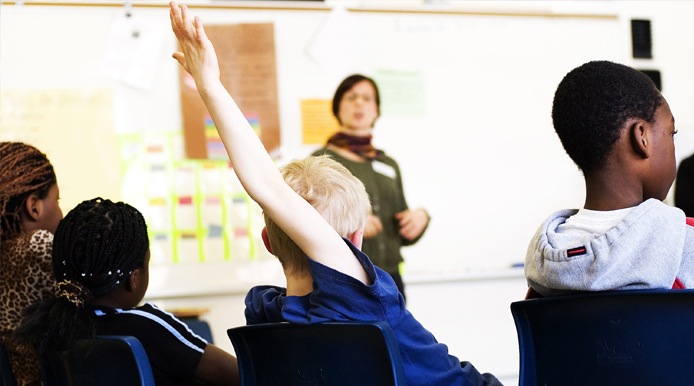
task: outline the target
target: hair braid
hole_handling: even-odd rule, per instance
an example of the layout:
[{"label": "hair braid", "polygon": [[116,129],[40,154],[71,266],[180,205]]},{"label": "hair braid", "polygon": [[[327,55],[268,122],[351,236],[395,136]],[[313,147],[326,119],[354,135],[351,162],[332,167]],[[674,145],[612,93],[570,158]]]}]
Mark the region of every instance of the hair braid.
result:
[{"label": "hair braid", "polygon": [[55,289],[56,296],[47,298],[24,309],[22,323],[15,333],[15,337],[32,345],[41,354],[48,352],[61,351],[71,346],[77,339],[93,337],[96,332],[94,319],[87,313],[79,310],[92,300],[113,290],[127,279],[130,273],[144,264],[149,243],[145,221],[139,211],[128,204],[98,198],[81,203],[71,210],[58,225],[53,242],[53,272],[57,282]]},{"label": "hair braid", "polygon": [[69,280],[81,283],[96,297],[109,292],[124,281],[134,269],[142,266],[149,244],[146,225],[141,213],[128,204],[97,198],[89,201],[84,201],[68,213],[59,225],[55,235],[53,250],[53,270],[57,281]]},{"label": "hair braid", "polygon": [[45,155],[33,146],[18,142],[0,142],[0,191],[0,240],[13,238],[21,232],[20,212],[26,199],[30,194],[35,194],[41,199],[46,197],[49,190],[57,181],[53,166]]}]

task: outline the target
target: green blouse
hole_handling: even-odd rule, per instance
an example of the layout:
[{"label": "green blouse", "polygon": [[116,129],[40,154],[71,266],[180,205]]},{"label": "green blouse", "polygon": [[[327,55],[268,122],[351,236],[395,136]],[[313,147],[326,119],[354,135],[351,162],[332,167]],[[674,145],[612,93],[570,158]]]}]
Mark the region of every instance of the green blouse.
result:
[{"label": "green blouse", "polygon": [[398,222],[395,218],[395,214],[408,209],[403,190],[400,171],[396,161],[386,155],[378,160],[363,162],[353,162],[326,148],[321,148],[313,153],[314,156],[327,154],[343,165],[364,184],[371,201],[373,214],[381,219],[383,226],[383,231],[374,238],[364,238],[362,249],[370,258],[374,264],[389,273],[398,273],[398,265],[403,259],[400,251],[401,247],[415,243],[421,236],[413,240],[406,240],[400,236]]}]

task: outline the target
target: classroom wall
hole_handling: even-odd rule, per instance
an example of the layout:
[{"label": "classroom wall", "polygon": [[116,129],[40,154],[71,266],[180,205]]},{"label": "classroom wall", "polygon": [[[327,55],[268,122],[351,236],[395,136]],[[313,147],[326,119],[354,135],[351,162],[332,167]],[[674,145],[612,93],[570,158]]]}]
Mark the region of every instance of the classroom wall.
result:
[{"label": "classroom wall", "polygon": [[[417,245],[404,249],[408,272],[427,274],[503,269],[522,260],[527,243],[539,222],[556,208],[581,206],[584,198],[582,176],[565,155],[550,125],[551,94],[561,77],[574,66],[591,59],[607,59],[662,72],[664,92],[678,121],[677,160],[694,151],[694,121],[689,94],[694,82],[691,72],[694,56],[679,43],[694,33],[694,28],[685,18],[693,6],[688,2],[570,2],[495,2],[453,1],[415,6],[406,1],[408,12],[375,12],[365,5],[400,4],[396,2],[335,2],[319,3],[320,9],[201,8],[195,11],[209,24],[273,22],[275,31],[281,136],[281,160],[308,154],[319,145],[302,143],[300,102],[308,98],[330,99],[337,84],[347,73],[364,72],[382,80],[384,111],[376,126],[375,142],[400,162],[410,207],[426,207],[434,218],[426,235]],[[5,100],[23,91],[47,100],[31,102],[36,108],[35,127],[16,127],[25,117],[14,117],[5,110],[0,120],[0,138],[25,139],[43,148],[55,163],[60,176],[64,211],[83,199],[97,195],[120,199],[125,189],[137,196],[139,186],[123,186],[119,145],[121,134],[174,132],[181,129],[177,63],[169,57],[175,46],[163,5],[130,9],[144,31],[158,43],[135,58],[144,70],[128,79],[108,77],[104,58],[115,50],[111,29],[125,11],[123,7],[18,5],[3,1],[0,66],[0,87]],[[653,34],[653,60],[631,58],[630,18],[651,18]],[[45,111],[71,111],[55,119]],[[499,222],[512,231],[499,232]]]},{"label": "classroom wall", "polygon": [[[306,155],[317,146],[302,143],[300,101],[309,98],[329,98],[343,76],[354,71],[379,76],[390,89],[400,80],[411,88],[398,91],[410,99],[386,106],[376,126],[375,141],[400,162],[409,205],[427,207],[433,219],[428,232],[418,245],[404,249],[411,309],[457,356],[480,363],[483,370],[512,376],[517,364],[517,348],[508,306],[511,299],[522,298],[524,287],[521,269],[507,274],[510,264],[523,260],[528,240],[544,217],[556,208],[581,207],[584,197],[582,177],[564,153],[551,128],[550,112],[553,89],[568,70],[590,59],[607,59],[662,72],[663,91],[677,120],[677,161],[694,152],[694,108],[691,93],[694,88],[694,51],[684,44],[694,38],[694,26],[688,19],[694,10],[692,1],[538,1],[491,2],[454,0],[421,4],[417,2],[326,1],[325,6],[347,6],[346,13],[301,9],[232,8],[228,2],[195,2],[222,6],[194,9],[208,23],[274,22],[283,159]],[[121,7],[22,5],[3,0],[0,11],[0,98],[16,100],[18,95],[37,109],[19,117],[0,110],[0,139],[26,140],[44,149],[57,167],[64,212],[83,199],[98,196],[119,199],[123,194],[119,140],[124,132],[171,133],[181,129],[177,63],[168,57],[175,47],[164,5],[132,8],[151,34],[159,34],[159,43],[147,55],[154,69],[144,83],[134,86],[104,75],[103,59],[110,48],[109,27],[125,11]],[[149,298],[173,307],[208,307],[217,340],[225,346],[225,328],[242,323],[242,292],[254,283],[281,283],[281,273],[272,257],[260,254],[255,260],[153,267]],[[646,18],[652,21],[653,59],[631,58],[629,19]],[[315,58],[315,40],[334,17],[351,32],[322,52],[323,64]],[[407,12],[375,12],[369,9],[402,3]],[[486,338],[497,330],[502,343],[490,345]]]}]

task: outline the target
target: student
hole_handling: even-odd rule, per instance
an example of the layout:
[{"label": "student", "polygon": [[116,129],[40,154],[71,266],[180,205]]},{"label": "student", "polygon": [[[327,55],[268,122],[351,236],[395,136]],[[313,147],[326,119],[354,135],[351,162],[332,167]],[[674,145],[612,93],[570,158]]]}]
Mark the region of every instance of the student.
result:
[{"label": "student", "polygon": [[234,357],[191,332],[182,321],[149,303],[139,306],[147,289],[149,281],[149,243],[146,225],[141,213],[128,204],[95,198],[81,203],[68,213],[58,226],[54,238],[52,266],[56,280],[55,295],[27,308],[16,335],[36,348],[40,355],[64,350],[70,347],[76,339],[93,337],[97,335],[128,335],[136,337],[142,344],[148,356],[157,385],[183,385],[198,381],[210,385],[239,385],[237,363]]},{"label": "student", "polygon": [[315,155],[327,154],[339,162],[364,183],[372,204],[374,213],[368,216],[364,232],[364,239],[362,249],[378,267],[389,273],[395,281],[399,290],[405,298],[404,284],[398,268],[403,261],[400,250],[402,246],[412,245],[420,239],[429,224],[429,216],[425,209],[409,209],[405,198],[400,169],[396,161],[381,150],[375,148],[371,143],[375,121],[380,115],[380,96],[375,80],[357,73],[344,79],[338,87],[332,101],[332,111],[341,126],[339,131],[329,138],[325,146],[312,154]]},{"label": "student", "polygon": [[39,384],[41,377],[36,355],[32,348],[13,339],[11,335],[19,324],[22,310],[34,302],[51,295],[54,282],[51,271],[51,251],[54,231],[62,217],[62,212],[58,204],[59,192],[56,176],[53,166],[45,155],[33,146],[18,142],[0,142],[0,303],[0,342],[7,352],[14,377],[18,385]]},{"label": "student", "polygon": [[677,174],[675,183],[674,202],[675,206],[683,210],[688,217],[694,217],[694,153],[681,162],[677,170]]},{"label": "student", "polygon": [[[192,76],[224,143],[234,169],[247,192],[262,207],[267,223],[267,233],[264,237],[282,261],[286,272],[287,288],[255,288],[250,292],[251,314],[258,310],[255,322],[286,320],[299,323],[317,323],[334,320],[383,320],[389,323],[398,340],[409,385],[499,385],[498,381],[491,374],[482,375],[469,363],[461,363],[447,352],[447,347],[437,342],[432,334],[423,328],[406,309],[391,277],[373,264],[359,249],[368,208],[368,196],[362,184],[335,161],[325,158],[311,158],[291,164],[283,171],[291,185],[306,183],[305,199],[294,191],[279,172],[257,136],[219,79],[219,68],[214,48],[206,36],[201,21],[189,15],[186,7],[172,2],[170,15],[173,29],[183,52],[174,52],[174,57]],[[290,261],[302,259],[309,269],[296,266]],[[283,256],[284,251],[292,249],[302,255]],[[336,232],[329,222],[341,225]],[[320,198],[320,202],[313,202],[313,197]]]},{"label": "student", "polygon": [[667,102],[647,76],[625,65],[604,61],[594,61],[582,65],[567,74],[556,89],[552,113],[554,127],[566,151],[584,174],[586,195],[584,207],[578,210],[565,210],[554,213],[542,224],[530,243],[526,257],[525,272],[530,289],[528,295],[558,295],[572,292],[629,289],[694,287],[694,227],[688,225],[683,211],[663,203],[675,177],[674,136],[676,132],[673,116]]}]

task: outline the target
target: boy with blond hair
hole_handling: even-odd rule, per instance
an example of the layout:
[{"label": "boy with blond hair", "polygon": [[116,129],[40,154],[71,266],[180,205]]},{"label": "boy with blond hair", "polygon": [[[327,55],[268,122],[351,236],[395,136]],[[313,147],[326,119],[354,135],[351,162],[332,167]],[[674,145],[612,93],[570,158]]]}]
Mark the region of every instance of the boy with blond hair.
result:
[{"label": "boy with blond hair", "polygon": [[[191,18],[186,7],[172,2],[169,7],[172,26],[182,50],[172,55],[192,76],[224,143],[234,169],[246,191],[260,206],[269,222],[264,238],[282,262],[287,278],[287,287],[256,287],[248,294],[246,315],[252,323],[285,321],[297,323],[318,323],[328,321],[387,321],[398,340],[408,385],[500,385],[493,375],[479,373],[473,366],[450,355],[446,346],[437,342],[433,335],[420,324],[404,306],[403,299],[389,275],[372,264],[368,257],[359,250],[363,235],[364,219],[368,209],[364,188],[329,159],[308,159],[303,166],[293,169],[297,164],[290,164],[284,171],[287,183],[268,155],[259,139],[234,101],[222,85],[215,51],[198,17]],[[298,262],[302,258],[307,263],[308,271]],[[319,183],[309,180],[314,177],[326,180]],[[293,249],[293,255],[279,256],[288,252]],[[295,172],[305,166],[307,171]],[[330,223],[338,225],[337,232]],[[352,206],[353,198],[359,204]]]},{"label": "boy with blond hair", "polygon": [[[320,156],[294,160],[283,166],[280,170],[285,181],[290,187],[312,205],[337,232],[354,243],[359,241],[352,239],[365,224],[367,216],[371,209],[368,195],[362,183],[343,166],[327,156]],[[268,215],[264,213],[264,218],[266,226],[263,232],[263,239],[269,251],[278,257],[284,268],[286,275],[310,275],[308,262],[304,253]]]}]

